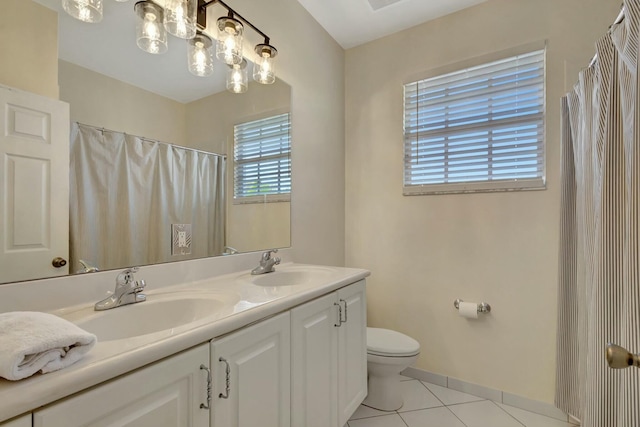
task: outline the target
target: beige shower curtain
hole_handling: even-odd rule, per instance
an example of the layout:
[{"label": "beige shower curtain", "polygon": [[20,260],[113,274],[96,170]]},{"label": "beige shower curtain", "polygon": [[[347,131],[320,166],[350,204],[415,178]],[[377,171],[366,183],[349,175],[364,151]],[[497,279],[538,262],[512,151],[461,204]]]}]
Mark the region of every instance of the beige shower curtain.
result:
[{"label": "beige shower curtain", "polygon": [[640,369],[613,370],[607,366],[605,355],[606,343],[613,342],[640,353],[640,217],[640,100],[638,92],[638,47],[640,16],[640,0],[624,0],[624,21],[614,25],[596,44],[597,59],[590,67],[582,71],[574,88],[563,100],[562,169],[562,218],[560,239],[556,403],[559,408],[582,420],[582,427],[640,427]]},{"label": "beige shower curtain", "polygon": [[[70,272],[76,272],[82,268],[79,260],[84,260],[102,270],[204,257],[222,254],[225,243],[225,160],[224,156],[184,148],[143,138],[74,123],[71,133],[70,180]],[[171,248],[172,239],[171,224],[192,224],[191,255],[172,255]]]}]

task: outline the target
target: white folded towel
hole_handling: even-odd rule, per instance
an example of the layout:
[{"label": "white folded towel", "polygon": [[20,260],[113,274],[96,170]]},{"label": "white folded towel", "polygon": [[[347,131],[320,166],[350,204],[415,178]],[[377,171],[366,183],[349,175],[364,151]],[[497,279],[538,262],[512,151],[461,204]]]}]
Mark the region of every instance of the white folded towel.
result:
[{"label": "white folded towel", "polygon": [[39,371],[46,373],[58,370],[66,367],[81,359],[96,343],[96,336],[85,331],[74,324],[55,315],[39,312],[9,312],[0,314],[0,376],[10,380],[19,380],[30,376]]}]

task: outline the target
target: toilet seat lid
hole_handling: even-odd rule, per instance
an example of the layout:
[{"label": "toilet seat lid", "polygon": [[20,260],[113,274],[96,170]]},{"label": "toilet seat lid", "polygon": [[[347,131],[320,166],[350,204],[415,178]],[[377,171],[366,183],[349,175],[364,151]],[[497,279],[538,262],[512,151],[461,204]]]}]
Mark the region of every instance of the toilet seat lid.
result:
[{"label": "toilet seat lid", "polygon": [[367,353],[375,355],[393,357],[404,357],[417,355],[420,350],[420,344],[414,339],[396,331],[385,329],[367,327]]}]

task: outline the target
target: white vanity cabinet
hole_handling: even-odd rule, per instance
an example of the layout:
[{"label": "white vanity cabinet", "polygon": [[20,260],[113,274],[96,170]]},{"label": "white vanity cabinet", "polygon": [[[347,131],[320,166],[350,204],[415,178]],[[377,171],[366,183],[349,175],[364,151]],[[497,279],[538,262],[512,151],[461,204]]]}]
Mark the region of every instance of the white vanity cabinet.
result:
[{"label": "white vanity cabinet", "polygon": [[289,427],[291,406],[290,395],[291,372],[290,361],[290,312],[286,312],[212,341],[211,346],[211,365],[213,373],[213,397],[211,415],[212,427]]},{"label": "white vanity cabinet", "polygon": [[209,345],[204,344],[153,364],[42,409],[34,412],[33,427],[116,426],[145,427],[204,427],[209,426],[210,411],[200,406],[207,403],[207,371],[200,366],[209,367]]},{"label": "white vanity cabinet", "polygon": [[53,403],[5,423],[0,423],[0,427],[218,427],[343,427],[364,399],[367,392],[366,361],[366,304],[365,281],[361,280],[297,306],[288,306],[281,312],[219,337]]},{"label": "white vanity cabinet", "polygon": [[292,417],[291,424],[297,427],[343,427],[367,395],[366,350],[366,301],[365,282],[362,280],[332,293],[297,307],[291,310],[292,358],[292,396],[291,405]]}]

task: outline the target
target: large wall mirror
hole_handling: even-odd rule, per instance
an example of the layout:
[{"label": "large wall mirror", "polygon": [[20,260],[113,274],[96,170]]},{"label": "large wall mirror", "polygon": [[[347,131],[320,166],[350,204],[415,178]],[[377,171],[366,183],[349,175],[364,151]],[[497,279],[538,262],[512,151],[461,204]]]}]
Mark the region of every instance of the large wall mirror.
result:
[{"label": "large wall mirror", "polygon": [[[291,87],[278,78],[272,85],[258,84],[251,79],[252,63],[248,63],[249,87],[245,93],[235,94],[226,90],[227,65],[214,60],[214,74],[208,77],[197,77],[189,73],[187,65],[187,41],[169,36],[169,51],[161,55],[150,55],[136,47],[134,0],[126,2],[104,1],[104,19],[98,24],[83,23],[67,15],[62,9],[60,0],[31,0],[58,13],[58,68],[59,98],[70,105],[71,137],[70,226],[79,235],[81,243],[75,243],[71,235],[69,254],[60,254],[68,259],[67,274],[75,274],[114,269],[212,256],[232,256],[237,253],[290,246],[290,195],[286,195],[234,198],[234,127],[291,113]],[[131,167],[120,156],[127,150],[144,166],[154,161],[144,149],[160,146],[169,151],[170,160],[156,160],[168,164],[168,174],[157,183],[147,181],[159,172],[131,172]],[[129,190],[126,197],[106,193],[121,186],[120,177],[128,173],[135,175],[135,185],[142,188],[144,195],[136,199]],[[157,187],[154,194],[175,194],[170,203],[146,212],[145,198],[158,199],[155,195],[147,194],[145,187]],[[93,157],[73,144],[93,138],[100,144],[99,152]],[[210,205],[201,210],[206,220],[190,224],[202,194]],[[17,279],[12,272],[2,270],[0,274],[0,283],[49,277],[55,274]],[[218,15],[223,17],[227,12],[213,7],[208,9],[208,28],[212,28]],[[224,170],[204,170],[201,164],[224,163]],[[129,148],[113,148],[128,138],[135,140]],[[187,165],[181,168],[170,162],[186,156]],[[103,224],[127,216],[126,224],[119,219],[115,229]],[[142,213],[130,214],[137,203],[145,206]],[[161,224],[149,232],[148,223],[159,220]],[[202,180],[212,178],[216,182],[203,185]],[[185,175],[186,169],[192,169],[192,178]],[[187,214],[181,216],[181,210],[188,205]],[[251,11],[238,11],[249,18]],[[160,236],[160,242],[149,236]],[[89,209],[80,209],[83,202]],[[201,224],[209,222],[209,229]],[[187,192],[200,193],[197,197]],[[95,195],[96,200],[85,200]]]}]

